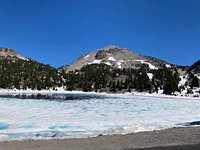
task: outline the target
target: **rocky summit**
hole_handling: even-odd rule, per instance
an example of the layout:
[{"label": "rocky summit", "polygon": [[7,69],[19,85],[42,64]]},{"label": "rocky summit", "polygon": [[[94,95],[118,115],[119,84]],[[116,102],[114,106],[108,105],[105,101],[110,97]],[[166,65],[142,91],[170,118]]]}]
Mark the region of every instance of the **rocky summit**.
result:
[{"label": "rocky summit", "polygon": [[29,59],[19,54],[14,50],[9,48],[0,48],[0,59],[16,59],[29,60]]},{"label": "rocky summit", "polygon": [[140,55],[126,48],[122,48],[115,46],[112,45],[92,51],[90,53],[86,54],[83,55],[74,62],[65,68],[66,72],[72,71],[79,70],[84,66],[92,64],[106,64],[115,68],[133,68],[137,69],[138,68],[145,67],[151,69],[157,69],[164,66],[169,67],[170,67],[170,64],[162,60],[151,57],[145,56]]}]

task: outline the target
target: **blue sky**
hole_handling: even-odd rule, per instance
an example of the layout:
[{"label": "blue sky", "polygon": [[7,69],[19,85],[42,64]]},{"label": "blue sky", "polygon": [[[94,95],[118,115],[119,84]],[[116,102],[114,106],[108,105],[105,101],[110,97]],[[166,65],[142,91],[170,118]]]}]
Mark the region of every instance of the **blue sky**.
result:
[{"label": "blue sky", "polygon": [[169,62],[181,65],[190,65],[195,61],[200,59],[200,0],[0,0],[1,7],[0,12],[0,47],[9,47],[14,49],[21,54],[34,59],[40,62],[57,67],[70,63],[77,59],[81,55],[96,49],[110,45],[115,45],[121,47],[125,47],[137,53],[145,55],[152,56],[165,60]]}]

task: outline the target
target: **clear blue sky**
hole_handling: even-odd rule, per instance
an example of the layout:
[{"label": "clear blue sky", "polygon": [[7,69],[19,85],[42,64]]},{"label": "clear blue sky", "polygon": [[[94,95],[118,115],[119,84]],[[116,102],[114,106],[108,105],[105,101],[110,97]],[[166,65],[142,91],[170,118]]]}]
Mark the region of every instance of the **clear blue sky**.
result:
[{"label": "clear blue sky", "polygon": [[83,54],[96,49],[109,45],[115,45],[128,48],[135,52],[145,55],[149,55],[163,59],[169,62],[181,65],[189,65],[200,58],[200,0],[0,0],[0,47],[9,47],[14,49],[21,54],[43,63],[58,67],[62,65],[69,64]]}]

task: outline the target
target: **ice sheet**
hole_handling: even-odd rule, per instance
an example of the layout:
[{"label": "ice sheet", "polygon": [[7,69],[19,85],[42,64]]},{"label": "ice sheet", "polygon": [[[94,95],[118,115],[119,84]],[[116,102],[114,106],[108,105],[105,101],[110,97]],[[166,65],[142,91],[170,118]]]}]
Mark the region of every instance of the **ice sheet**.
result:
[{"label": "ice sheet", "polygon": [[122,134],[134,132],[157,130],[176,126],[185,122],[200,121],[200,100],[189,99],[156,97],[151,97],[131,95],[108,95],[96,98],[95,97],[89,98],[84,94],[84,97],[78,96],[77,99],[60,101],[55,100],[33,99],[0,98],[0,139],[24,138],[69,137],[79,137],[92,136],[100,134]]}]

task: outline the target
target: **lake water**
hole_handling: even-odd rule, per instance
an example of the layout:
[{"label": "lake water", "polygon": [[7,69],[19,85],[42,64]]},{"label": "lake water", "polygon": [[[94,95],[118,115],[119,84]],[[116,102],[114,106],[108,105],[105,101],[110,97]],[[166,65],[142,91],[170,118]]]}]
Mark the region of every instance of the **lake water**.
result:
[{"label": "lake water", "polygon": [[90,94],[55,94],[51,95],[5,95],[0,97],[0,140],[8,139],[31,138],[41,138],[64,137],[72,138],[75,137],[81,137],[96,136],[100,134],[124,134],[133,132],[148,131],[163,129],[178,126],[190,125],[190,122],[195,122],[200,120],[200,100],[173,98],[165,98],[129,95],[112,95],[104,94],[106,95]]}]

